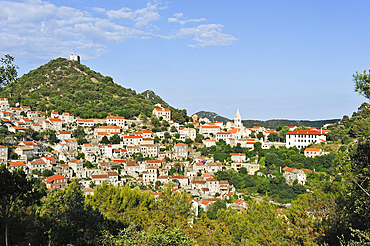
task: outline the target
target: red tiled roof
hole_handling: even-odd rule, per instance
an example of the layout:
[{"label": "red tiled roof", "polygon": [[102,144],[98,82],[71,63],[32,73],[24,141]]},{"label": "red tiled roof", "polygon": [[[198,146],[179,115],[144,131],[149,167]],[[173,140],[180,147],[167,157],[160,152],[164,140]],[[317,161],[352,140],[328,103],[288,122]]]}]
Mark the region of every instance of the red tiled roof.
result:
[{"label": "red tiled roof", "polygon": [[300,169],[304,172],[309,173],[311,173],[314,172],[308,169],[302,169],[304,168]]},{"label": "red tiled roof", "polygon": [[306,148],[305,151],[310,151],[317,152],[321,150],[320,148]]},{"label": "red tiled roof", "polygon": [[238,205],[240,205],[245,202],[245,201],[238,199],[233,202],[236,203]]},{"label": "red tiled roof", "polygon": [[61,175],[55,175],[48,177],[45,181],[46,183],[50,183],[54,181],[54,180],[67,179],[68,179],[68,178]]},{"label": "red tiled roof", "polygon": [[71,134],[71,132],[69,131],[59,131],[59,134]]},{"label": "red tiled roof", "polygon": [[103,178],[107,179],[108,178],[108,174],[102,174],[100,175],[91,175],[91,178],[94,179],[105,179]]},{"label": "red tiled roof", "polygon": [[285,134],[290,135],[327,135],[327,133],[323,131],[322,130],[322,134],[319,130],[296,130],[294,131],[285,133]]},{"label": "red tiled roof", "polygon": [[187,144],[182,143],[178,143],[174,146],[187,146]]},{"label": "red tiled roof", "polygon": [[94,122],[94,120],[90,119],[79,119],[78,122],[82,122],[80,123],[85,122]]},{"label": "red tiled roof", "polygon": [[283,171],[291,172],[295,170],[294,168],[290,168],[286,166],[286,167],[283,168]]},{"label": "red tiled roof", "polygon": [[155,108],[156,111],[171,111],[167,108]]},{"label": "red tiled roof", "polygon": [[107,116],[107,119],[125,119],[125,117],[113,116]]},{"label": "red tiled roof", "polygon": [[10,162],[8,167],[13,167],[24,166],[26,165],[22,162]]}]

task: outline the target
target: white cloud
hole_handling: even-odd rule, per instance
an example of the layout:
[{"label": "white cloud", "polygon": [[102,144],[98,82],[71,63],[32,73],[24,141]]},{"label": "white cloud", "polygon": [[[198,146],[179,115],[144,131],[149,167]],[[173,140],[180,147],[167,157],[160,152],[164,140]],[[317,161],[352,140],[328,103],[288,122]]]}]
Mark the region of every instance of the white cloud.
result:
[{"label": "white cloud", "polygon": [[139,27],[147,26],[150,22],[157,20],[161,17],[160,16],[157,10],[157,5],[153,5],[149,3],[148,3],[146,8],[143,8],[135,11],[134,13],[135,13],[137,17],[135,18],[136,26]]},{"label": "white cloud", "polygon": [[[91,58],[98,57],[105,53],[110,43],[121,43],[128,39],[137,38],[147,40],[153,37],[160,37],[168,39],[185,38],[192,37],[196,43],[188,46],[198,48],[219,45],[227,45],[237,40],[234,36],[222,33],[222,25],[211,24],[190,28],[182,28],[171,35],[160,35],[159,33],[162,29],[152,23],[161,18],[158,7],[159,3],[149,3],[143,8],[134,10],[124,7],[117,10],[107,10],[103,8],[90,8],[89,12],[65,6],[58,7],[50,3],[37,0],[22,2],[0,1],[0,53],[9,53],[20,59],[30,60],[49,59],[54,57],[65,56],[70,53],[78,53]],[[206,19],[185,19],[182,13],[176,13],[167,22],[177,22],[183,25],[189,22],[196,22],[202,21]],[[98,18],[93,15],[97,13],[105,13],[107,18]],[[125,20],[125,25],[121,24],[119,20]]]},{"label": "white cloud", "polygon": [[177,13],[173,15],[175,17],[172,17],[168,18],[168,22],[177,22],[181,24],[181,25],[185,25],[186,23],[193,22],[197,22],[206,21],[206,19],[205,18],[195,19],[188,19],[183,17],[183,13]]},{"label": "white cloud", "polygon": [[113,10],[107,11],[107,14],[109,18],[114,19],[133,19],[135,18],[135,14],[128,8],[124,7],[119,10]]},{"label": "white cloud", "polygon": [[168,36],[160,36],[167,39],[178,38],[184,38],[193,37],[193,40],[196,41],[196,44],[189,44],[188,46],[192,48],[201,48],[213,46],[230,45],[238,39],[233,36],[228,34],[221,33],[224,26],[220,24],[205,24],[192,28],[181,28],[176,34]]},{"label": "white cloud", "polygon": [[98,13],[104,13],[107,11],[103,8],[95,7],[92,7],[93,10]]},{"label": "white cloud", "polygon": [[[15,56],[25,59],[42,59],[46,56],[47,57],[64,56],[72,51],[81,53],[85,53],[90,57],[97,57],[106,52],[107,45],[113,42],[120,43],[130,38],[138,38],[152,35],[151,34],[133,27],[127,27],[115,23],[110,19],[94,18],[87,12],[65,6],[59,7],[47,2],[37,1],[31,1],[22,3],[18,2],[0,1],[0,44],[0,53],[10,53]],[[125,14],[129,9],[125,8],[115,11],[107,11],[101,8],[94,8],[93,11],[101,13],[105,11],[110,18],[126,18]]]}]

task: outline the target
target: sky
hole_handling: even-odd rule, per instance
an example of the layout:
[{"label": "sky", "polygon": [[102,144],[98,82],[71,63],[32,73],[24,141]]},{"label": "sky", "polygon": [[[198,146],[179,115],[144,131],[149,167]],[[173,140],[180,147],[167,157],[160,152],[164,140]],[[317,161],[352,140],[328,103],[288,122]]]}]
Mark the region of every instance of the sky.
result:
[{"label": "sky", "polygon": [[78,54],[81,58],[81,63],[106,76],[111,76],[116,83],[140,93],[148,89],[152,90],[173,107],[187,110],[189,116],[201,110],[213,112],[232,119],[238,108],[243,119],[265,120],[272,119],[312,120],[341,118],[345,115],[351,115],[367,99],[355,92],[352,74],[370,69],[369,43],[370,1],[364,0],[353,1],[331,0],[323,1],[307,0],[293,1],[281,0],[239,1],[203,0],[171,1],[117,0],[75,0],[53,1],[32,0],[28,1],[0,1],[0,57],[10,54],[15,57],[15,62],[19,67],[20,76],[58,57],[69,58],[70,54]]}]

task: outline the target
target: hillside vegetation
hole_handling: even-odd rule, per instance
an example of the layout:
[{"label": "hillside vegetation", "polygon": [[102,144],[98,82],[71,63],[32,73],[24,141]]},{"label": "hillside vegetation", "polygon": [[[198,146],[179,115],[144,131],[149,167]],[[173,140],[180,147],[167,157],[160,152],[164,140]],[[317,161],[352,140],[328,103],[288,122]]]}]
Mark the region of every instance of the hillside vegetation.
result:
[{"label": "hillside vegetation", "polygon": [[[63,58],[58,58],[24,75],[16,81],[0,89],[0,97],[5,97],[9,99],[9,104],[14,105],[18,102],[25,106],[31,106],[33,110],[48,111],[68,112],[75,116],[83,118],[104,118],[108,115],[118,115],[127,118],[133,118],[141,113],[149,117],[156,103],[164,101],[153,92],[156,97],[146,97],[147,93],[145,95],[136,93],[135,90],[123,87],[113,82],[112,78],[101,74],[92,70],[86,66]],[[182,121],[186,115],[186,111],[182,110],[177,110],[171,107],[177,120]]]}]

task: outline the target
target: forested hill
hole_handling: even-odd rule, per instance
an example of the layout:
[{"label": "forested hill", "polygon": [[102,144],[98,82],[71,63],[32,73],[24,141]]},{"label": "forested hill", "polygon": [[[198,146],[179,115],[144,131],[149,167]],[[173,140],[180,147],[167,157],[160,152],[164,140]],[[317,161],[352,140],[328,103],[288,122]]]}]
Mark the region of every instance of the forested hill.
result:
[{"label": "forested hill", "polygon": [[[341,119],[318,120],[317,121],[299,120],[292,120],[278,119],[274,119],[272,120],[263,121],[259,120],[242,120],[243,125],[248,128],[255,126],[260,126],[272,129],[274,129],[279,126],[299,126],[316,127],[320,127],[325,124],[328,123],[334,124]],[[211,112],[204,111],[200,111],[196,113],[200,118],[207,118],[212,121],[221,121],[224,123],[228,122],[230,120],[215,113]]]},{"label": "forested hill", "polygon": [[340,120],[341,119],[316,120],[318,121],[300,120],[293,120],[277,119],[274,119],[265,121],[255,120],[242,120],[243,125],[248,128],[250,127],[257,126],[261,126],[266,127],[272,129],[274,129],[279,126],[299,126],[316,127],[320,127],[323,125],[328,123],[333,124]]},{"label": "forested hill", "polygon": [[[57,58],[24,75],[16,81],[6,87],[0,88],[0,97],[7,97],[11,106],[18,102],[25,106],[31,106],[33,110],[47,111],[55,110],[60,113],[64,112],[68,112],[75,116],[83,118],[104,118],[108,115],[118,115],[127,118],[132,118],[138,116],[142,113],[150,117],[155,104],[159,102],[168,106],[162,99],[153,92],[156,97],[147,97],[148,92],[145,95],[136,93],[135,90],[123,87],[113,82],[113,78],[101,74],[92,70],[86,66],[75,61],[71,61],[63,58]],[[186,110],[176,110],[170,107],[179,122],[186,119]]]}]

